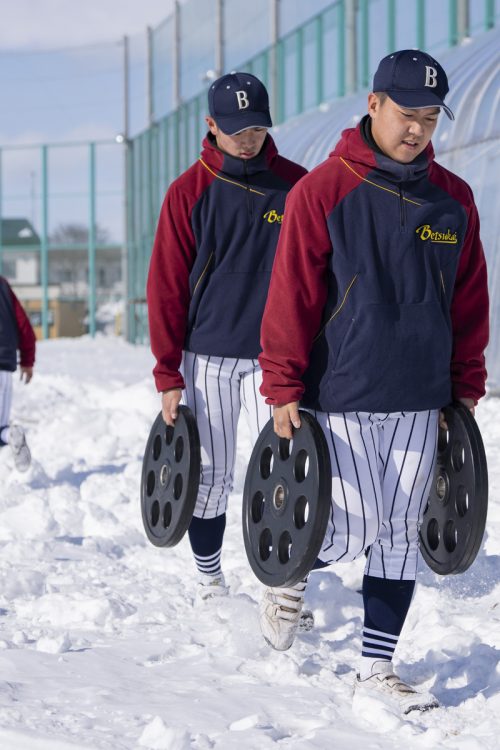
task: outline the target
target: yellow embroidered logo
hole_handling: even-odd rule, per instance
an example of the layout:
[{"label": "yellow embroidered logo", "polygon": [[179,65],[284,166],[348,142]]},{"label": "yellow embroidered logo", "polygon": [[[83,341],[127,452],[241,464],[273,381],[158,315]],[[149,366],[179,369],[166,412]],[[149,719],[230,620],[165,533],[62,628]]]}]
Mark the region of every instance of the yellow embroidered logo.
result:
[{"label": "yellow embroidered logo", "polygon": [[458,242],[457,233],[447,229],[446,232],[436,231],[432,230],[431,226],[427,224],[421,226],[416,229],[416,232],[423,241],[429,240],[434,243],[451,244],[457,244]]},{"label": "yellow embroidered logo", "polygon": [[263,217],[268,223],[273,223],[277,222],[277,223],[281,224],[283,219],[283,214],[278,214],[276,210],[272,209],[264,214]]}]

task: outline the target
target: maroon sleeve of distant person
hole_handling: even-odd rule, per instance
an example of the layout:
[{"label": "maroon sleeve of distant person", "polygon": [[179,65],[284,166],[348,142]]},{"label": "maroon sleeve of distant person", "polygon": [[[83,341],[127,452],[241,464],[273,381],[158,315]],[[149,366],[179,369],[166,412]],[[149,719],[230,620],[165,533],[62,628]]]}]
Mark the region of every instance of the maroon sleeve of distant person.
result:
[{"label": "maroon sleeve of distant person", "polygon": [[20,365],[23,367],[33,367],[35,361],[36,337],[33,328],[25,311],[17,297],[10,287],[12,303],[18,331],[18,346],[20,353]]}]

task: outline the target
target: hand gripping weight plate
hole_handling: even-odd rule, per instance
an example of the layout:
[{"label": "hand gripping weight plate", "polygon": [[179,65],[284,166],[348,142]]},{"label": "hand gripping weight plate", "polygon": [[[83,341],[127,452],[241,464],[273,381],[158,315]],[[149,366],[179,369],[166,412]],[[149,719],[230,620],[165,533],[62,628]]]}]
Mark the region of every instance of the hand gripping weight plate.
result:
[{"label": "hand gripping weight plate", "polygon": [[460,403],[455,403],[443,409],[448,429],[439,428],[437,458],[434,478],[420,530],[420,550],[426,562],[433,571],[442,575],[461,573],[468,569],[475,559],[481,545],[486,523],[488,500],[488,477],[486,456],[480,432],[474,418],[467,407]]},{"label": "hand gripping weight plate", "polygon": [[142,466],[141,489],[141,509],[144,528],[151,543],[159,547],[170,547],[176,545],[184,535],[189,526],[193,515],[197,497],[200,478],[200,443],[196,420],[188,407],[180,405],[174,427],[167,426],[160,411],[153,425],[147,442]]},{"label": "hand gripping weight plate", "polygon": [[331,468],[328,448],[323,431],[313,416],[308,412],[300,410],[301,427],[294,431],[292,441],[278,437],[274,431],[273,418],[268,422],[260,434],[252,452],[246,475],[243,497],[243,531],[246,553],[252,569],[259,580],[269,586],[290,586],[304,578],[312,568],[323,543],[331,507]]}]

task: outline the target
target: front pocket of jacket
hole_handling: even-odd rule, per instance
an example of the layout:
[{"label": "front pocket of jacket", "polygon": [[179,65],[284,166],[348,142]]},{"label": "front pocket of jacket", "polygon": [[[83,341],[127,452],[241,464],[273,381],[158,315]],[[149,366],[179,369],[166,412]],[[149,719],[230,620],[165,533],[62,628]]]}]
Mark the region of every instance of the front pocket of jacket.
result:
[{"label": "front pocket of jacket", "polygon": [[346,374],[368,384],[385,379],[402,383],[407,382],[409,388],[416,378],[426,377],[430,379],[443,377],[443,372],[449,371],[451,354],[451,335],[439,301],[414,304],[364,305],[357,311],[342,342],[334,368],[337,373]]}]

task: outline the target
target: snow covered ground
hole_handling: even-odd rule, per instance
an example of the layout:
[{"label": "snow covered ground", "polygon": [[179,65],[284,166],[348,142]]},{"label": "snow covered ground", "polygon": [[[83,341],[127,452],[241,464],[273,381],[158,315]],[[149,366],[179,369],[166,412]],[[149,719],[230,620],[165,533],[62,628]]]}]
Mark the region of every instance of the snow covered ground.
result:
[{"label": "snow covered ground", "polygon": [[241,529],[241,496],[245,467],[251,447],[243,425],[235,489],[229,512],[223,563],[232,596],[199,604],[194,599],[196,575],[186,538],[174,549],[158,549],[147,542],[140,515],[139,484],[145,440],[160,404],[150,375],[152,360],[148,350],[111,338],[48,341],[39,344],[35,378],[27,388],[16,381],[13,416],[26,426],[34,462],[26,476],[15,472],[8,448],[0,451],[0,747],[4,750],[263,750],[355,750],[419,749],[495,750],[500,744],[500,400],[484,399],[477,413],[490,464],[490,509],[484,544],[474,565],[463,575],[440,578],[424,567],[398,652],[400,676],[432,690],[445,707],[406,721],[378,707],[368,707],[363,716],[352,713],[351,688],[360,643],[362,561],[313,574],[306,595],[317,621],[314,630],[299,637],[288,653],[273,652],[261,638],[256,614],[261,587],[246,562]]}]

